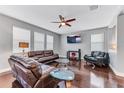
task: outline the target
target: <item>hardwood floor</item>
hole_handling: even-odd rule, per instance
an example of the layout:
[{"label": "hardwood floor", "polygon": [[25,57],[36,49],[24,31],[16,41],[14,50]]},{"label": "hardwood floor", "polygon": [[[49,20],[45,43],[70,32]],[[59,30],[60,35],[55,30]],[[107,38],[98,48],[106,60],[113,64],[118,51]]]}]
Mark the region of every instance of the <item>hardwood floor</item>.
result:
[{"label": "hardwood floor", "polygon": [[110,68],[108,67],[109,68],[103,67],[104,68],[97,67],[93,70],[90,65],[87,65],[84,63],[83,62],[81,70],[80,70],[73,68],[75,67],[71,68],[75,73],[76,74],[75,77],[76,75],[74,82],[73,80],[73,85],[79,88],[119,88],[124,87],[124,77],[120,77],[115,75],[114,74]]},{"label": "hardwood floor", "polygon": [[0,77],[0,88],[11,88],[12,87],[12,83],[15,79],[13,77],[11,73],[1,76]]},{"label": "hardwood floor", "polygon": [[[90,65],[86,65],[85,63],[82,63],[82,67],[79,71],[78,67],[74,66],[68,67],[75,72],[75,78],[73,82],[72,83],[73,87],[80,88],[119,88],[124,87],[124,77],[120,77],[115,75],[114,74],[108,66],[108,68],[102,67],[104,68],[97,67],[93,70]],[[12,83],[15,79],[12,76],[12,74],[5,74],[7,75],[0,76],[0,87],[3,88],[10,88],[12,87]]]}]

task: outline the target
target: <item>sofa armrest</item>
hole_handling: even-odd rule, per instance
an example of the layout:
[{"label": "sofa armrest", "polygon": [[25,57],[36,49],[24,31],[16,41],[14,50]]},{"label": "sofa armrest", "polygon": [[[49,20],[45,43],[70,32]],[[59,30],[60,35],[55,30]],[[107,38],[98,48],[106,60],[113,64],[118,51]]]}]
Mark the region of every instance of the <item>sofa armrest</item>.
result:
[{"label": "sofa armrest", "polygon": [[53,54],[58,57],[59,57],[59,54]]},{"label": "sofa armrest", "polygon": [[49,74],[54,68],[55,70],[55,67],[43,64],[41,64],[42,74],[42,75]]},{"label": "sofa armrest", "polygon": [[88,61],[90,57],[93,57],[90,55],[84,55],[85,62],[86,61]]},{"label": "sofa armrest", "polygon": [[60,56],[56,53],[54,55]]},{"label": "sofa armrest", "polygon": [[88,54],[84,55],[84,57],[92,57],[92,55],[91,54]]}]

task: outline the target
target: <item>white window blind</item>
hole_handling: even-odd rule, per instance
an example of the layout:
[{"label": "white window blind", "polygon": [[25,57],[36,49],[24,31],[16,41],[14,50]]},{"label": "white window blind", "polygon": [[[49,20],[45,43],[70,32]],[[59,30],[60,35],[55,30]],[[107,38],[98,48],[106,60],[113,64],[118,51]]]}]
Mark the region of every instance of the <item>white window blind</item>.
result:
[{"label": "white window blind", "polygon": [[49,50],[53,50],[53,43],[54,37],[49,35],[47,35],[47,48],[45,49]]},{"label": "white window blind", "polygon": [[91,37],[91,51],[104,51],[104,33],[99,33],[101,34],[92,34]]},{"label": "white window blind", "polygon": [[23,49],[21,48],[19,48],[19,42],[25,42],[29,43],[29,48],[25,48],[25,52],[29,51],[30,49],[30,30],[25,29],[17,27],[14,26],[13,29],[13,53],[18,53],[22,52]]},{"label": "white window blind", "polygon": [[36,32],[34,32],[34,50],[44,50],[44,34]]}]

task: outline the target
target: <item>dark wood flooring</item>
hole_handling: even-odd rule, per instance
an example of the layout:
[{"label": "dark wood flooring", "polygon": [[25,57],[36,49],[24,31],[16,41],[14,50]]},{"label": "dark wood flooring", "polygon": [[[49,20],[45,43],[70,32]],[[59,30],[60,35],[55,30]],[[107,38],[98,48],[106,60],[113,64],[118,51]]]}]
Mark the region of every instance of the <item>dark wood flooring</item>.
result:
[{"label": "dark wood flooring", "polygon": [[[72,83],[73,87],[80,88],[121,88],[123,87],[124,89],[124,77],[120,77],[115,75],[114,74],[110,68],[108,67],[109,68],[104,67],[100,68],[101,67],[97,67],[93,70],[90,65],[86,65],[83,61],[82,63],[82,67],[79,71],[78,67],[74,66],[72,66],[69,68],[75,72],[75,78],[73,82]],[[3,88],[10,88],[12,87],[12,83],[15,79],[12,76],[12,74],[5,74],[7,75],[0,76],[0,87]]]},{"label": "dark wood flooring", "polygon": [[10,73],[8,74],[7,74],[0,76],[0,88],[11,88],[12,86],[12,82],[16,79],[14,78],[13,77],[11,73]]}]

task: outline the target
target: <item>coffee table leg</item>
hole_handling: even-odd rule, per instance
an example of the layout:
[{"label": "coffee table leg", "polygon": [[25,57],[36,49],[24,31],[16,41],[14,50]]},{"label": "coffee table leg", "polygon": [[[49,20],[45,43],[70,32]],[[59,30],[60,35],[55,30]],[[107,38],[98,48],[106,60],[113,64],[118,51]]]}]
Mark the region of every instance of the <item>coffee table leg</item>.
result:
[{"label": "coffee table leg", "polygon": [[59,63],[57,63],[56,67],[60,66],[59,65]]},{"label": "coffee table leg", "polygon": [[72,88],[72,81],[68,80],[70,81],[65,81],[65,87],[68,88]]}]

